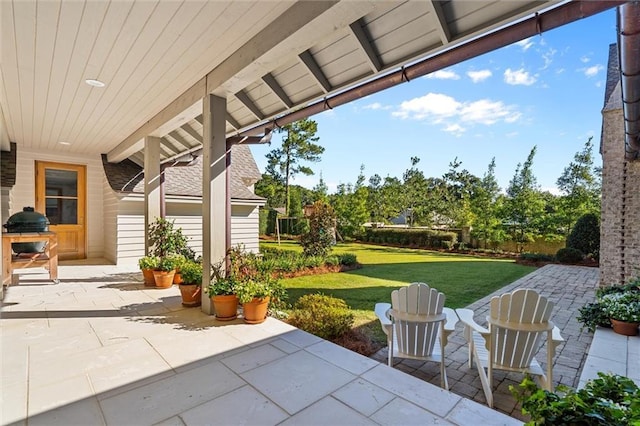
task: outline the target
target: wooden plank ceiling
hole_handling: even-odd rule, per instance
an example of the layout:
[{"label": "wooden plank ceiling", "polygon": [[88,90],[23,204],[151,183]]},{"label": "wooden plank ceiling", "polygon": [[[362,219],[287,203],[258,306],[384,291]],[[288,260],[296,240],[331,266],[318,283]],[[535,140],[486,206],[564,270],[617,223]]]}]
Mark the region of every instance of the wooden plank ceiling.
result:
[{"label": "wooden plank ceiling", "polygon": [[[318,15],[309,20],[293,10],[311,7],[310,1],[303,5],[290,1],[198,1],[118,0],[108,1],[2,0],[0,5],[1,50],[0,63],[0,106],[9,140],[24,148],[36,150],[58,150],[93,155],[109,152],[125,141],[136,139],[136,131],[207,75],[222,75],[219,82],[208,81],[209,91],[228,98],[227,131],[229,135],[421,58],[431,55],[557,3],[542,1],[354,1],[346,0],[317,4]],[[199,103],[184,106],[174,126],[165,126],[154,135],[163,138],[162,155],[165,159],[196,148],[201,144],[202,126]],[[98,79],[107,85],[102,88],[88,86],[85,79]],[[285,17],[291,34],[277,34]],[[139,152],[130,156],[139,163],[143,155]],[[300,15],[300,22],[290,22]]]}]

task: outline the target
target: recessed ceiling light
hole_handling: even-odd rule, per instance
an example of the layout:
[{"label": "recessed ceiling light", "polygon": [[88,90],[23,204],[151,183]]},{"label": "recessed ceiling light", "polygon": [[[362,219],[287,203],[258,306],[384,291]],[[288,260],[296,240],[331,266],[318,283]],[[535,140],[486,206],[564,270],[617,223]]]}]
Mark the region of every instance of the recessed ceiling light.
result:
[{"label": "recessed ceiling light", "polygon": [[86,79],[85,82],[89,85],[95,87],[105,87],[105,83],[96,79]]},{"label": "recessed ceiling light", "polygon": [[72,144],[71,143],[66,141],[60,141],[59,144],[67,146]]}]

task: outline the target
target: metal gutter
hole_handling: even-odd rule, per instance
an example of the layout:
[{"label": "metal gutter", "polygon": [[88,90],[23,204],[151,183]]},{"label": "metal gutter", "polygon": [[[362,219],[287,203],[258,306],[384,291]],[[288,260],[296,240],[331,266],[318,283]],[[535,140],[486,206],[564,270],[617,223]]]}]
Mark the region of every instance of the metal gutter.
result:
[{"label": "metal gutter", "polygon": [[618,27],[618,50],[620,66],[625,139],[625,160],[637,160],[640,156],[640,1],[633,1],[620,6],[617,13]]},{"label": "metal gutter", "polygon": [[601,12],[626,3],[625,1],[609,0],[607,1],[572,1],[486,35],[451,49],[362,84],[295,111],[240,132],[236,136],[253,136],[263,134],[269,129],[280,127],[381,91],[400,84],[508,45],[521,40]]}]

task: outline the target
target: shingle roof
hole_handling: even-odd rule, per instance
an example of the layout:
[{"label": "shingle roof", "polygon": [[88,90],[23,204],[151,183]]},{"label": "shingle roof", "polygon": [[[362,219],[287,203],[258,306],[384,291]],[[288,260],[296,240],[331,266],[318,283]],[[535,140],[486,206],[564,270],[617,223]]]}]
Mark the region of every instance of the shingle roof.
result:
[{"label": "shingle roof", "polygon": [[614,43],[609,46],[609,56],[608,63],[603,111],[622,109],[622,100],[620,84],[620,74],[619,65],[617,44]]},{"label": "shingle roof", "polygon": [[[248,146],[244,145],[233,145],[231,152],[231,179],[230,184],[231,198],[238,200],[264,200],[255,194],[247,187],[258,181],[261,175]],[[200,156],[188,166],[180,166],[165,168],[165,194],[170,195],[193,196],[202,197],[202,157]],[[144,193],[144,175],[143,168],[133,162],[128,160],[118,163],[108,163],[103,155],[103,163],[106,175],[110,185],[115,191],[140,193]]]},{"label": "shingle roof", "polygon": [[17,151],[15,143],[10,143],[10,151],[0,151],[0,187],[13,187],[15,183],[16,179],[16,153]]}]

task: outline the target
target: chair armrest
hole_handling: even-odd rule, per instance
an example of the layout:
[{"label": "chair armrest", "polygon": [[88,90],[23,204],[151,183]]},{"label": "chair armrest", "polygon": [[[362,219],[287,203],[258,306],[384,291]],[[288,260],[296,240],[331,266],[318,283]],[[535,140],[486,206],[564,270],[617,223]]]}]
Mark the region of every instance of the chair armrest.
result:
[{"label": "chair armrest", "polygon": [[560,333],[560,329],[556,326],[554,326],[554,327],[552,330],[552,339],[554,343],[558,344],[562,342],[564,342],[564,340]]},{"label": "chair armrest", "polygon": [[456,325],[458,321],[458,317],[454,310],[450,308],[445,307],[444,306],[443,311],[446,315],[446,320],[444,326],[445,331],[454,331]]},{"label": "chair armrest", "polygon": [[473,330],[478,332],[482,334],[488,334],[489,330],[481,326],[475,322],[474,317],[474,312],[469,309],[456,309],[455,311],[458,316],[460,320],[465,326],[469,327]]},{"label": "chair armrest", "polygon": [[374,311],[380,322],[383,330],[387,336],[390,336],[392,326],[392,322],[387,314],[391,307],[391,303],[376,303]]}]

